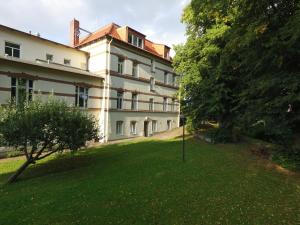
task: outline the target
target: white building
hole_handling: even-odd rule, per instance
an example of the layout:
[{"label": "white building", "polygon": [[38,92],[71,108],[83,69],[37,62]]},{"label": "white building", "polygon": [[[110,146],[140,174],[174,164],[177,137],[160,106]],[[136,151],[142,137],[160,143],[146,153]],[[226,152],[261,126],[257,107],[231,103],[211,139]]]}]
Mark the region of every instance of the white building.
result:
[{"label": "white building", "polygon": [[142,136],[149,136],[156,132],[162,132],[179,126],[179,104],[176,97],[178,77],[173,71],[169,54],[170,48],[162,44],[156,44],[146,39],[145,35],[127,26],[121,27],[113,23],[106,26],[82,38],[78,37],[81,29],[78,20],[72,20],[70,30],[70,46],[65,45],[42,38],[38,35],[24,32],[0,25],[0,104],[6,104],[13,96],[18,102],[26,100],[31,101],[37,93],[45,98],[52,93],[57,97],[90,112],[99,120],[100,134],[107,141]]}]

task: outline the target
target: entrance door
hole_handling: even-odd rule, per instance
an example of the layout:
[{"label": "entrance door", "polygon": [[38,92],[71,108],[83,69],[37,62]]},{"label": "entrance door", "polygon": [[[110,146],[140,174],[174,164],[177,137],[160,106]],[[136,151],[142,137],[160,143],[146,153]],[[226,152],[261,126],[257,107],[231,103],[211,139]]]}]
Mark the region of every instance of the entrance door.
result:
[{"label": "entrance door", "polygon": [[144,136],[147,137],[148,137],[148,128],[149,122],[148,121],[144,121]]}]

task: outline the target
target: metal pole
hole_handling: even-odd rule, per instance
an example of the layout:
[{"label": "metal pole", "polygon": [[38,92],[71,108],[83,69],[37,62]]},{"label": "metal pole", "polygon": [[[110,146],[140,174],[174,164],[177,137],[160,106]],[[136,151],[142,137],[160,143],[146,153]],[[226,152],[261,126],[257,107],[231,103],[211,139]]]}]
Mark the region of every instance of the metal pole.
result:
[{"label": "metal pole", "polygon": [[183,159],[182,157],[184,163],[185,161],[185,124],[183,119],[183,137],[182,142],[183,140],[182,145],[182,152],[183,156],[182,154]]}]

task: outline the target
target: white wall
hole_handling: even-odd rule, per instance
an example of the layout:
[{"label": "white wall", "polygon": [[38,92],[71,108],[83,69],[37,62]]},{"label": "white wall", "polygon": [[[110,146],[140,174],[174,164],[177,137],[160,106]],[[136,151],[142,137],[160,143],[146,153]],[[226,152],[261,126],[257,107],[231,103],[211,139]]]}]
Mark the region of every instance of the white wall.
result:
[{"label": "white wall", "polygon": [[21,53],[20,58],[24,60],[32,61],[36,61],[36,59],[46,60],[46,54],[52,54],[54,57],[53,62],[61,64],[64,64],[64,59],[71,59],[71,66],[76,68],[87,69],[82,67],[83,64],[87,64],[87,58],[88,60],[87,54],[81,51],[46,41],[44,41],[35,37],[31,37],[20,33],[2,29],[0,27],[0,55],[3,56],[5,55],[5,41],[11,42],[20,45]]}]

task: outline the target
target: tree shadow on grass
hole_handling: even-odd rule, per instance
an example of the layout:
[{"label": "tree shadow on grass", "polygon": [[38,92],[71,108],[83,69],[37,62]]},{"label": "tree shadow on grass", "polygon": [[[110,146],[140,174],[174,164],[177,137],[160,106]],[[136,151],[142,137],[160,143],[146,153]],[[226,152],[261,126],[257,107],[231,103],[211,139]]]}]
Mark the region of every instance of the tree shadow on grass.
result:
[{"label": "tree shadow on grass", "polygon": [[[134,150],[136,154],[142,154],[150,150],[145,146],[152,146],[151,150],[155,152],[155,148],[152,148],[156,145],[161,147],[162,144],[167,142],[157,140],[148,140],[150,141],[135,142],[131,142],[121,143],[103,146],[97,148],[85,149],[79,151],[74,154],[69,152],[57,154],[43,162],[38,162],[34,165],[32,165],[25,170],[23,174],[22,173],[16,182],[20,182],[32,179],[51,175],[71,171],[79,170],[83,168],[94,167],[92,166],[96,165],[101,168],[105,169],[109,168],[112,163],[123,162],[128,160],[127,154]],[[0,185],[5,183],[8,179],[16,171],[12,172],[0,174]]]}]

